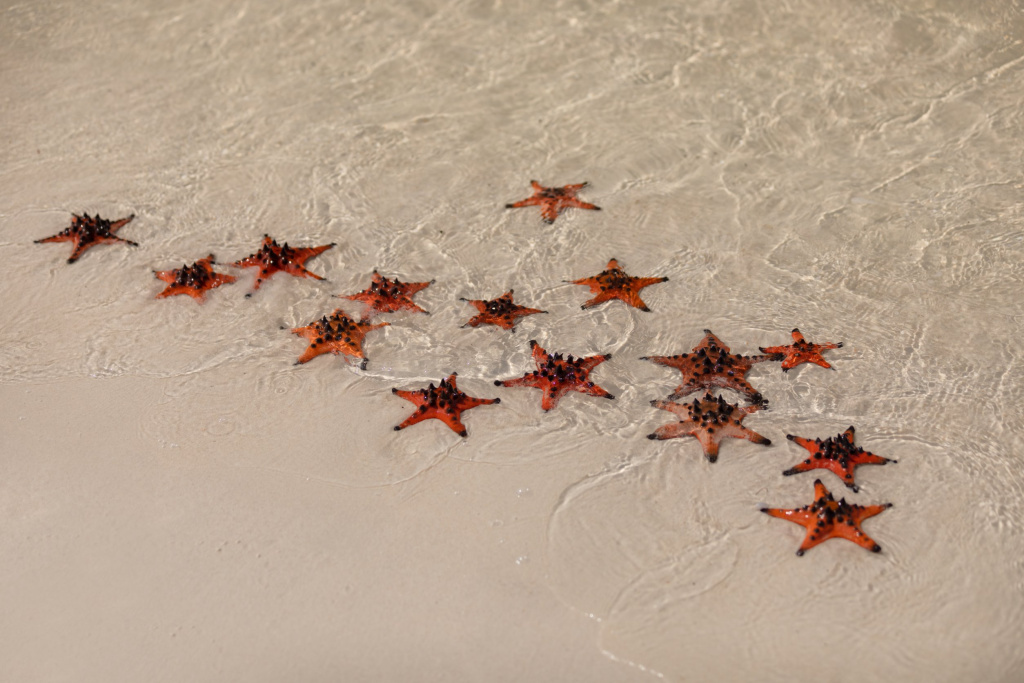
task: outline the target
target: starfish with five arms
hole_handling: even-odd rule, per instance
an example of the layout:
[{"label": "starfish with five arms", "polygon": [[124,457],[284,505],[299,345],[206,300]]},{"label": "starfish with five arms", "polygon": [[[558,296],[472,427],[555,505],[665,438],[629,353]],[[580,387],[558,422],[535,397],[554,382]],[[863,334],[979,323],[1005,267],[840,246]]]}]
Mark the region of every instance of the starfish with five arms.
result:
[{"label": "starfish with five arms", "polygon": [[848,488],[855,492],[860,489],[854,482],[854,470],[858,465],[867,464],[885,465],[890,462],[895,463],[899,461],[878,456],[854,445],[855,428],[851,425],[845,432],[834,437],[830,437],[823,441],[819,438],[813,440],[788,434],[787,438],[808,450],[811,457],[782,473],[787,476],[816,469],[827,469],[841,477]]},{"label": "starfish with five arms", "polygon": [[572,284],[589,286],[592,292],[598,295],[582,305],[581,309],[587,309],[613,299],[619,299],[634,307],[646,312],[650,311],[649,307],[643,302],[639,295],[640,290],[651,285],[668,281],[668,277],[653,277],[645,278],[629,276],[619,266],[617,260],[613,258],[608,263],[605,270],[599,274],[592,277],[571,281]]},{"label": "starfish with five arms", "polygon": [[599,206],[579,200],[576,196],[579,190],[587,186],[588,182],[560,187],[544,187],[535,180],[530,180],[531,184],[534,190],[533,196],[514,203],[506,204],[506,208],[518,208],[537,205],[542,206],[542,216],[545,223],[552,224],[565,209],[570,207],[593,210],[601,210]]},{"label": "starfish with five arms", "polygon": [[742,421],[745,417],[761,409],[759,404],[744,407],[727,403],[720,395],[717,399],[709,392],[701,399],[696,399],[691,403],[677,403],[672,401],[656,400],[651,402],[651,406],[672,412],[679,417],[680,421],[659,427],[654,433],[647,435],[649,439],[662,440],[685,436],[693,436],[700,442],[706,458],[712,463],[717,461],[720,441],[725,437],[740,438],[764,445],[770,445],[771,440],[743,426]]},{"label": "starfish with five arms", "polygon": [[205,299],[205,291],[227,284],[235,282],[237,278],[233,276],[215,272],[212,266],[214,262],[214,255],[210,254],[205,258],[199,260],[191,265],[184,264],[181,268],[161,271],[154,271],[156,277],[169,285],[155,297],[162,298],[177,295],[188,295],[202,303]]},{"label": "starfish with five arms", "polygon": [[819,344],[806,342],[799,329],[795,328],[791,332],[794,343],[789,345],[768,347],[760,347],[760,352],[777,356],[773,359],[782,361],[782,370],[785,372],[803,363],[813,363],[827,369],[833,367],[822,357],[822,351],[828,349],[837,349],[843,347],[843,342]]},{"label": "starfish with five arms", "polygon": [[532,355],[538,370],[527,374],[520,378],[505,380],[496,380],[495,385],[508,387],[531,386],[542,390],[542,409],[547,412],[556,406],[563,395],[570,391],[575,391],[593,396],[614,399],[614,396],[589,379],[589,373],[599,364],[611,358],[610,354],[599,355],[574,359],[571,354],[564,360],[561,353],[549,354],[533,339],[529,343],[532,350]]},{"label": "starfish with five arms", "polygon": [[69,241],[75,244],[71,255],[67,260],[68,263],[75,263],[87,249],[97,244],[111,242],[119,242],[132,246],[139,246],[136,242],[118,237],[115,234],[119,229],[133,220],[134,214],[116,221],[105,220],[98,215],[92,217],[87,213],[81,215],[73,214],[71,225],[55,235],[34,241],[36,244]]},{"label": "starfish with five arms", "polygon": [[515,304],[513,300],[514,290],[510,290],[495,300],[471,300],[464,298],[459,299],[471,304],[477,308],[479,314],[470,319],[463,327],[477,327],[483,324],[492,324],[514,332],[519,318],[534,314],[548,312],[542,310],[529,308]]},{"label": "starfish with five arms", "polygon": [[333,247],[335,243],[313,247],[291,247],[287,243],[279,244],[268,235],[264,235],[263,241],[259,251],[247,257],[232,264],[236,267],[245,268],[258,268],[259,270],[252,292],[245,296],[249,297],[254,292],[259,289],[262,283],[278,271],[282,271],[297,277],[305,277],[320,280],[324,278],[309,271],[305,268],[305,262]]},{"label": "starfish with five arms", "polygon": [[318,356],[328,352],[337,355],[341,353],[363,360],[359,367],[365,370],[368,361],[362,347],[365,336],[369,331],[389,325],[389,323],[370,324],[364,321],[356,321],[348,317],[342,309],[336,309],[329,317],[325,316],[303,327],[291,328],[291,332],[308,340],[311,343],[295,363],[303,364]]},{"label": "starfish with five arms", "polygon": [[375,269],[372,275],[372,282],[370,287],[363,291],[352,295],[336,295],[337,298],[343,298],[365,303],[367,307],[364,319],[380,313],[388,313],[406,310],[418,311],[426,314],[430,314],[411,300],[413,295],[431,285],[435,281],[423,282],[413,282],[403,283],[396,278],[392,280],[380,275]]},{"label": "starfish with five arms", "polygon": [[393,388],[392,393],[417,405],[417,411],[393,429],[397,431],[427,419],[439,419],[464,438],[469,433],[461,421],[461,414],[465,411],[482,405],[499,404],[501,398],[485,399],[471,397],[459,390],[456,385],[457,373],[453,373],[446,379],[442,379],[436,388],[432,382],[428,388],[414,391]]}]

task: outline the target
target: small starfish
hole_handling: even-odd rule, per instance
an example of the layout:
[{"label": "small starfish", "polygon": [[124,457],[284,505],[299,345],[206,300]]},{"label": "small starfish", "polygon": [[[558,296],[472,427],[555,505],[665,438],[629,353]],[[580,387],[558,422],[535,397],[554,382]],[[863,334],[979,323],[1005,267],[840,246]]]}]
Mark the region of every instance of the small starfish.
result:
[{"label": "small starfish", "polygon": [[668,281],[668,277],[659,277],[643,278],[629,276],[620,268],[616,259],[611,259],[607,265],[606,270],[595,276],[587,278],[571,281],[573,284],[590,286],[591,293],[598,294],[580,307],[586,309],[612,299],[619,299],[636,308],[649,312],[650,310],[639,296],[639,291],[647,286]]},{"label": "small starfish", "polygon": [[333,247],[335,243],[320,246],[295,248],[289,246],[286,242],[280,245],[268,235],[264,235],[263,241],[259,251],[247,257],[232,264],[236,267],[247,268],[258,268],[259,272],[252,291],[245,296],[249,297],[254,292],[259,289],[263,282],[279,271],[285,272],[297,277],[305,277],[320,280],[324,278],[309,271],[304,267],[305,262]]},{"label": "small starfish", "polygon": [[725,345],[709,330],[704,329],[705,337],[690,353],[668,356],[641,357],[641,360],[647,360],[680,370],[684,380],[668,398],[672,400],[688,395],[696,391],[716,387],[729,388],[744,394],[752,403],[765,403],[765,399],[747,381],[745,377],[753,364],[773,360],[770,355],[746,356],[730,353],[729,347]]},{"label": "small starfish", "polygon": [[205,291],[224,285],[235,282],[237,278],[233,276],[215,272],[212,267],[215,255],[211,254],[205,258],[198,260],[190,266],[185,264],[179,269],[160,271],[154,271],[156,277],[169,285],[155,297],[163,298],[175,295],[186,294],[201,302],[205,300]]},{"label": "small starfish", "polygon": [[459,299],[470,303],[477,308],[479,314],[470,319],[463,327],[477,327],[483,324],[492,324],[514,332],[519,318],[534,314],[548,312],[542,310],[529,308],[518,305],[513,302],[513,290],[510,290],[495,300],[471,300],[464,298]]},{"label": "small starfish", "polygon": [[844,498],[836,502],[832,495],[819,479],[814,482],[815,498],[813,504],[794,509],[761,508],[761,511],[771,516],[790,521],[806,527],[808,533],[796,553],[800,557],[809,549],[832,537],[844,538],[874,552],[880,552],[882,547],[860,530],[860,524],[866,519],[876,515],[891,507],[891,503],[879,505],[865,506],[847,503]]},{"label": "small starfish", "polygon": [[855,492],[860,490],[854,482],[854,468],[859,465],[866,464],[884,465],[890,462],[896,463],[898,461],[878,456],[854,445],[855,428],[851,425],[845,432],[834,437],[830,437],[824,441],[819,438],[814,440],[787,434],[787,438],[808,450],[812,457],[782,473],[787,476],[816,469],[827,469],[841,477],[848,488]]},{"label": "small starfish", "polygon": [[548,411],[555,407],[562,396],[571,390],[594,396],[614,399],[614,396],[589,379],[589,373],[599,364],[611,358],[610,354],[599,355],[574,359],[571,355],[564,359],[560,353],[549,355],[534,339],[529,342],[532,351],[532,355],[538,369],[519,378],[507,380],[496,380],[494,385],[509,387],[529,386],[542,389],[542,410]]},{"label": "small starfish", "polygon": [[794,343],[786,346],[760,347],[761,352],[777,356],[774,360],[782,360],[782,370],[785,372],[803,363],[813,363],[827,369],[832,367],[822,356],[822,351],[826,349],[835,349],[843,347],[843,342],[819,344],[806,342],[799,329],[795,328],[791,332]]},{"label": "small starfish", "polygon": [[576,196],[579,190],[587,186],[588,182],[560,187],[544,187],[535,180],[530,180],[535,193],[531,197],[514,203],[506,204],[506,208],[518,208],[537,205],[542,206],[542,216],[545,223],[552,224],[565,209],[570,207],[593,210],[601,210],[599,206],[579,200]]},{"label": "small starfish", "polygon": [[97,215],[93,217],[86,213],[82,215],[73,214],[71,225],[55,235],[34,241],[38,244],[42,243],[61,242],[69,241],[74,243],[73,252],[66,262],[75,263],[85,251],[96,244],[108,242],[119,242],[133,246],[139,246],[136,242],[118,237],[115,234],[119,229],[133,220],[135,215],[115,221],[104,219]]},{"label": "small starfish", "polygon": [[486,399],[471,397],[457,389],[456,382],[457,373],[453,373],[446,379],[442,379],[436,389],[431,382],[428,388],[415,391],[392,389],[392,393],[412,402],[419,407],[414,413],[394,429],[397,431],[427,419],[439,419],[462,437],[466,437],[468,433],[461,420],[461,414],[465,411],[481,405],[500,404],[500,398]]},{"label": "small starfish", "polygon": [[290,331],[309,340],[309,346],[299,358],[295,364],[302,364],[322,354],[329,352],[336,355],[340,353],[364,360],[359,367],[365,370],[367,362],[362,346],[365,336],[369,331],[389,325],[389,323],[371,324],[361,321],[355,321],[347,316],[342,309],[336,309],[330,316],[326,316],[305,326],[291,329]]},{"label": "small starfish", "polygon": [[761,409],[759,404],[744,407],[727,403],[721,396],[716,399],[709,391],[702,399],[696,399],[691,403],[680,404],[672,401],[656,400],[651,402],[651,406],[672,412],[680,418],[679,422],[664,425],[648,436],[649,439],[662,440],[684,436],[694,436],[701,444],[707,459],[711,462],[717,461],[720,441],[726,437],[746,439],[758,444],[770,445],[771,440],[741,425],[745,417]]},{"label": "small starfish", "polygon": [[430,313],[413,302],[411,297],[418,292],[433,284],[434,280],[427,282],[415,282],[403,283],[396,278],[392,280],[382,276],[374,269],[371,286],[364,291],[351,295],[337,295],[335,297],[364,302],[368,307],[363,318],[367,318],[378,313],[387,313],[405,310],[418,311],[427,314]]}]

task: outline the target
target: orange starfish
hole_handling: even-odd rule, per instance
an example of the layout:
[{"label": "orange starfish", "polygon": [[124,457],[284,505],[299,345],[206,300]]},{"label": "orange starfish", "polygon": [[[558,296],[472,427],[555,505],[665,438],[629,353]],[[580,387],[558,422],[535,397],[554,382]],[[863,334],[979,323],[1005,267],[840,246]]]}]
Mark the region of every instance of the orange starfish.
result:
[{"label": "orange starfish", "polygon": [[760,347],[761,352],[777,356],[774,360],[782,360],[782,371],[787,372],[801,363],[813,363],[825,368],[833,367],[822,357],[822,351],[826,349],[836,349],[844,347],[842,342],[820,344],[810,343],[805,340],[799,329],[795,328],[791,332],[794,343],[786,346]]},{"label": "orange starfish", "polygon": [[513,302],[513,290],[510,290],[495,300],[471,300],[464,298],[459,299],[470,303],[477,308],[479,314],[470,319],[464,326],[476,327],[483,324],[492,324],[514,332],[519,318],[534,314],[548,312],[542,310],[529,308],[518,305]]},{"label": "orange starfish", "polygon": [[855,428],[851,425],[845,432],[834,437],[830,437],[824,441],[819,438],[813,441],[809,439],[787,434],[787,438],[808,450],[812,457],[782,473],[787,476],[816,469],[828,469],[843,479],[845,485],[856,493],[859,489],[854,482],[854,468],[859,465],[866,464],[884,465],[890,462],[895,463],[899,461],[878,456],[854,445]]},{"label": "orange starfish", "polygon": [[347,316],[342,309],[336,309],[329,317],[325,316],[305,326],[291,329],[292,332],[309,340],[309,346],[299,358],[295,364],[303,364],[320,355],[328,352],[336,355],[340,353],[364,360],[359,367],[365,370],[367,362],[362,346],[365,336],[369,331],[389,325],[389,323],[371,324],[361,321],[355,321]]},{"label": "orange starfish", "polygon": [[430,313],[413,302],[411,297],[418,292],[433,284],[434,280],[427,282],[415,282],[403,283],[396,278],[392,280],[382,276],[374,269],[370,288],[353,295],[335,295],[338,297],[363,302],[368,306],[363,318],[367,318],[379,313],[387,313],[405,310],[418,311],[427,314]]},{"label": "orange starfish", "polygon": [[246,295],[247,297],[260,288],[261,284],[278,271],[283,271],[297,277],[305,277],[320,280],[324,278],[309,271],[304,267],[306,261],[320,254],[333,247],[335,243],[320,246],[295,248],[290,246],[286,243],[279,244],[268,235],[264,235],[260,250],[246,258],[231,264],[236,267],[247,268],[259,268],[259,273],[254,283],[253,291]]},{"label": "orange starfish", "polygon": [[692,403],[682,404],[671,401],[657,400],[651,402],[651,406],[672,412],[680,418],[679,422],[664,425],[648,436],[649,439],[662,440],[684,436],[692,436],[698,439],[708,460],[714,463],[717,459],[721,440],[726,437],[746,439],[758,444],[770,445],[771,440],[741,425],[745,417],[761,409],[760,405],[756,404],[745,407],[727,403],[722,397],[715,398],[709,391],[702,399],[695,399]]},{"label": "orange starfish", "polygon": [[481,405],[500,404],[500,398],[486,399],[471,397],[457,389],[456,382],[457,373],[453,373],[446,379],[442,379],[436,389],[431,382],[428,388],[414,391],[392,389],[392,393],[412,402],[419,407],[414,413],[394,429],[397,431],[427,419],[439,419],[462,437],[466,437],[468,433],[461,420],[461,414],[465,411]]},{"label": "orange starfish", "polygon": [[160,271],[154,271],[156,277],[169,285],[155,297],[163,298],[175,295],[187,294],[200,302],[205,301],[205,291],[230,283],[235,282],[237,278],[233,276],[215,272],[212,267],[215,255],[211,254],[205,258],[198,260],[190,266],[185,264],[179,269]]},{"label": "orange starfish", "polygon": [[544,187],[535,180],[530,180],[535,193],[531,197],[514,203],[506,204],[506,208],[518,208],[537,205],[542,206],[542,216],[544,221],[549,224],[553,223],[556,219],[565,209],[569,207],[593,210],[601,210],[599,206],[579,200],[576,196],[579,190],[587,186],[588,182],[560,187]]},{"label": "orange starfish", "polygon": [[844,498],[836,502],[832,495],[819,479],[813,483],[815,487],[815,499],[812,504],[795,509],[760,508],[763,513],[802,525],[807,529],[807,533],[796,554],[801,556],[809,549],[832,537],[844,538],[874,552],[880,552],[882,547],[860,530],[862,521],[878,514],[891,507],[891,503],[879,505],[865,506],[847,503]]},{"label": "orange starfish", "polygon": [[538,369],[519,378],[507,380],[496,380],[495,385],[508,387],[531,386],[542,390],[542,410],[548,411],[555,407],[563,395],[570,391],[575,391],[593,396],[614,399],[614,396],[589,379],[589,373],[599,364],[611,358],[610,354],[599,355],[574,359],[571,354],[563,360],[561,353],[549,354],[534,340],[529,342],[532,351],[532,355]]},{"label": "orange starfish", "polygon": [[118,237],[115,234],[119,229],[133,220],[135,215],[115,221],[104,219],[97,215],[93,217],[86,213],[82,215],[73,214],[71,225],[55,235],[34,241],[38,244],[42,243],[61,242],[69,241],[75,243],[71,256],[67,259],[67,263],[74,263],[88,249],[96,244],[110,242],[119,242],[133,246],[139,246],[136,242]]},{"label": "orange starfish", "polygon": [[589,286],[592,292],[598,295],[581,306],[583,310],[613,299],[619,299],[634,307],[647,312],[651,311],[639,296],[639,291],[647,286],[668,281],[667,277],[642,278],[629,276],[620,268],[616,259],[611,259],[607,265],[606,270],[595,276],[578,280],[570,281],[574,284]]}]

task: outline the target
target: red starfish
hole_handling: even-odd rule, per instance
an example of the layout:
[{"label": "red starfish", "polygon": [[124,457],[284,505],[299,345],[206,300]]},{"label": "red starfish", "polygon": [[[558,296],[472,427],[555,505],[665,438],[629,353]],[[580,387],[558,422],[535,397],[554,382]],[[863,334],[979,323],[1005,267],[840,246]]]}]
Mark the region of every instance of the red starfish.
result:
[{"label": "red starfish", "polygon": [[587,186],[588,182],[572,185],[567,185],[560,188],[556,187],[543,187],[538,181],[530,180],[535,193],[531,197],[514,203],[506,204],[506,208],[518,208],[537,205],[542,206],[542,216],[544,221],[549,224],[553,223],[556,219],[565,209],[570,207],[593,210],[602,210],[593,204],[581,201],[576,196],[579,190]]},{"label": "red starfish", "polygon": [[845,432],[834,437],[830,437],[824,441],[819,438],[814,440],[787,434],[788,439],[807,449],[812,454],[810,458],[784,472],[783,475],[787,476],[816,469],[828,469],[843,479],[845,485],[856,493],[859,489],[854,482],[854,468],[859,465],[866,464],[884,465],[890,462],[896,463],[898,461],[878,456],[854,446],[855,427],[850,426]]},{"label": "red starfish", "polygon": [[549,355],[534,339],[529,342],[538,370],[515,379],[495,381],[495,385],[509,387],[529,386],[542,389],[542,410],[548,411],[555,407],[562,396],[571,390],[594,396],[615,399],[613,395],[589,380],[589,373],[599,364],[611,358],[610,354],[583,357],[575,359],[570,355],[564,359],[560,353]]},{"label": "red starfish", "polygon": [[482,324],[491,324],[500,326],[504,329],[514,331],[519,318],[534,314],[548,312],[543,310],[529,308],[518,305],[513,302],[513,289],[494,300],[471,300],[464,298],[459,299],[470,303],[478,309],[479,314],[470,319],[464,326],[476,327]]},{"label": "red starfish", "polygon": [[759,404],[743,407],[728,403],[721,397],[716,398],[709,392],[701,399],[695,399],[692,404],[682,404],[671,401],[657,400],[651,402],[651,406],[672,412],[680,418],[679,422],[664,425],[648,436],[649,439],[662,440],[684,436],[695,436],[701,444],[705,455],[711,463],[717,460],[721,440],[726,437],[741,438],[763,445],[770,445],[771,440],[741,425],[745,417],[761,409]]},{"label": "red starfish", "polygon": [[[333,247],[335,243],[313,247],[294,248],[285,243],[279,244],[268,235],[264,235],[263,241],[259,251],[233,264],[235,267],[248,268],[258,268],[259,272],[253,288],[253,292],[259,289],[262,283],[278,271],[282,271],[297,277],[305,277],[320,280],[325,279],[307,270],[304,265],[307,260],[316,256]],[[252,296],[251,292],[245,296]]]},{"label": "red starfish", "polygon": [[782,360],[782,371],[787,372],[801,363],[813,363],[825,368],[833,367],[821,356],[823,350],[842,348],[843,342],[836,343],[816,344],[807,342],[799,330],[795,327],[792,331],[793,344],[784,346],[760,347],[761,352],[778,356],[773,360]]},{"label": "red starfish", "polygon": [[815,480],[815,501],[810,505],[795,509],[760,508],[762,512],[777,518],[788,520],[806,527],[808,533],[796,553],[800,557],[805,551],[832,537],[844,538],[874,552],[880,552],[882,547],[860,530],[861,522],[893,506],[890,502],[882,505],[863,506],[847,503],[844,498],[837,502],[820,480]]},{"label": "red starfish", "polygon": [[433,284],[434,280],[428,282],[402,283],[398,279],[390,280],[374,270],[371,286],[365,290],[356,294],[343,296],[338,294],[337,297],[364,302],[368,307],[363,318],[367,318],[377,313],[387,313],[405,310],[419,311],[428,314],[428,312],[413,302],[411,297],[418,292]]},{"label": "red starfish", "polygon": [[357,322],[348,317],[342,309],[336,309],[329,317],[325,316],[305,326],[291,329],[293,333],[303,337],[310,341],[309,346],[299,358],[295,364],[302,364],[322,354],[329,352],[336,355],[340,353],[362,359],[361,369],[365,369],[367,362],[362,346],[366,332],[389,325],[389,323],[371,324],[361,321]]},{"label": "red starfish", "polygon": [[753,364],[773,360],[771,356],[766,355],[752,356],[743,356],[730,353],[729,347],[725,345],[709,330],[704,329],[705,337],[690,353],[668,356],[654,356],[640,358],[680,370],[684,380],[668,398],[674,400],[700,390],[715,387],[729,388],[744,394],[754,403],[764,403],[765,399],[747,382],[745,376]]},{"label": "red starfish", "polygon": [[97,215],[93,217],[86,213],[82,215],[73,214],[71,225],[55,235],[34,241],[38,243],[63,242],[69,241],[74,243],[73,252],[66,262],[73,263],[89,248],[96,244],[108,242],[119,242],[134,246],[139,246],[136,242],[117,237],[115,234],[119,229],[133,220],[135,215],[112,222]]},{"label": "red starfish", "polygon": [[186,264],[178,269],[159,271],[154,271],[156,277],[169,285],[155,297],[163,298],[175,295],[186,294],[201,302],[205,301],[205,291],[230,283],[235,282],[237,278],[233,276],[215,272],[212,267],[215,255],[211,254],[205,258],[199,260],[190,266]]},{"label": "red starfish", "polygon": [[500,398],[490,399],[482,399],[469,396],[459,390],[456,385],[457,373],[453,373],[446,379],[442,379],[436,389],[431,382],[428,388],[414,391],[392,389],[392,393],[412,402],[419,407],[414,413],[394,429],[400,430],[424,420],[434,418],[442,421],[463,438],[469,433],[461,421],[461,413],[481,405],[500,404]]},{"label": "red starfish", "polygon": [[595,276],[578,280],[572,281],[573,284],[590,286],[591,293],[598,294],[580,307],[586,309],[612,299],[619,299],[636,308],[649,312],[649,308],[640,298],[639,291],[647,286],[668,281],[667,277],[642,278],[629,276],[620,268],[616,259],[611,259],[607,265],[606,270]]}]

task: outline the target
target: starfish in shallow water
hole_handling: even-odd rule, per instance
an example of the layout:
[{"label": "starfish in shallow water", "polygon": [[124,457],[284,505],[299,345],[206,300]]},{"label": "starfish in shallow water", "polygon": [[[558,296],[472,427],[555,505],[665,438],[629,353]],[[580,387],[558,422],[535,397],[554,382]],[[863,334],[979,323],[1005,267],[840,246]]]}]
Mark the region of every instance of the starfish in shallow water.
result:
[{"label": "starfish in shallow water", "polygon": [[548,411],[555,407],[563,395],[570,391],[575,391],[593,396],[614,399],[614,396],[589,379],[589,373],[599,364],[611,358],[610,354],[599,355],[574,359],[571,354],[564,360],[561,353],[549,354],[534,340],[530,340],[530,345],[537,370],[520,378],[505,380],[496,380],[495,385],[508,387],[531,386],[542,390],[542,410]]},{"label": "starfish in shallow water", "polygon": [[818,344],[807,342],[798,328],[794,328],[791,333],[794,343],[789,345],[768,347],[760,347],[760,352],[777,356],[773,359],[782,361],[782,370],[785,372],[803,363],[813,363],[825,368],[833,367],[822,357],[822,351],[828,349],[837,349],[843,347],[843,342]]},{"label": "starfish in shallow water", "polygon": [[651,285],[668,281],[668,277],[653,277],[645,278],[629,276],[620,268],[616,259],[611,259],[608,263],[605,270],[596,276],[572,281],[573,284],[588,286],[597,296],[584,303],[580,308],[587,309],[613,299],[619,299],[636,308],[649,312],[649,308],[642,300],[639,295],[640,290]]},{"label": "starfish in shallow water", "polygon": [[291,247],[287,243],[279,244],[268,235],[264,235],[260,250],[250,256],[231,264],[236,267],[245,268],[258,268],[259,270],[252,292],[246,295],[247,297],[260,288],[263,282],[277,272],[282,271],[297,277],[305,277],[320,280],[324,278],[309,271],[305,268],[305,262],[333,247],[335,243],[313,247]]},{"label": "starfish in shallow water", "polygon": [[471,304],[477,308],[479,314],[470,319],[463,327],[477,327],[483,324],[491,324],[499,326],[507,330],[515,331],[515,326],[520,318],[529,315],[548,312],[543,310],[528,308],[515,304],[513,300],[513,290],[510,290],[495,300],[471,300],[464,298],[459,299]]},{"label": "starfish in shallow water", "polygon": [[530,180],[535,193],[531,197],[514,203],[506,204],[506,208],[518,208],[537,205],[542,206],[542,216],[544,221],[549,224],[553,223],[556,219],[565,209],[569,207],[593,210],[601,210],[599,206],[579,200],[576,196],[579,190],[587,186],[588,182],[560,187],[544,187],[535,180]]},{"label": "starfish in shallow water", "polygon": [[801,556],[809,549],[833,537],[844,538],[874,552],[880,552],[882,547],[865,534],[860,528],[862,521],[878,514],[891,507],[891,503],[879,505],[865,506],[847,503],[844,498],[837,502],[819,479],[814,482],[816,498],[812,504],[794,509],[760,508],[766,514],[802,525],[807,529],[807,533],[796,554]]},{"label": "starfish in shallow water", "polygon": [[200,302],[204,302],[206,291],[236,281],[236,277],[213,271],[214,255],[211,254],[205,258],[198,260],[190,266],[186,264],[178,269],[159,271],[154,271],[156,277],[168,284],[166,288],[155,297],[162,298],[177,295],[187,294]]},{"label": "starfish in shallow water", "polygon": [[819,438],[814,440],[787,434],[787,438],[808,450],[811,457],[782,473],[787,476],[816,469],[828,469],[843,479],[845,485],[855,492],[860,489],[854,482],[854,470],[858,465],[867,464],[885,465],[890,462],[895,463],[899,461],[878,456],[854,445],[855,428],[851,426],[844,432],[834,437],[830,437],[823,441]]},{"label": "starfish in shallow water", "polygon": [[651,406],[672,412],[679,417],[680,421],[662,426],[647,437],[651,439],[663,440],[684,436],[692,436],[698,439],[708,460],[714,463],[717,459],[721,440],[726,437],[740,438],[764,445],[770,445],[771,440],[743,426],[741,420],[762,408],[757,404],[745,407],[727,403],[722,397],[715,398],[709,391],[702,399],[696,399],[691,403],[677,403],[672,401],[656,400],[651,402]]},{"label": "starfish in shallow water", "polygon": [[293,333],[305,338],[311,343],[295,364],[303,364],[324,353],[343,354],[362,359],[361,369],[365,369],[367,362],[362,346],[365,336],[369,331],[389,325],[389,323],[370,324],[362,321],[356,321],[348,317],[342,309],[336,309],[330,316],[326,316],[305,326],[291,329]]},{"label": "starfish in shallow water", "polygon": [[67,260],[68,263],[75,263],[88,248],[101,243],[118,242],[133,246],[140,246],[135,242],[114,235],[119,229],[133,220],[135,215],[115,221],[104,219],[97,215],[92,217],[87,213],[81,215],[73,214],[71,225],[55,235],[34,241],[36,244],[69,241],[75,244],[71,255]]},{"label": "starfish in shallow water", "polygon": [[413,282],[403,283],[396,278],[392,280],[382,276],[374,269],[370,288],[353,295],[335,295],[338,297],[365,303],[367,308],[363,318],[369,318],[376,314],[408,310],[430,314],[411,300],[413,295],[431,285],[435,281],[423,282]]},{"label": "starfish in shallow water", "polygon": [[500,398],[486,399],[471,397],[459,390],[456,385],[457,373],[453,373],[446,379],[442,379],[436,388],[431,382],[428,388],[415,391],[392,389],[392,393],[412,402],[417,406],[417,410],[403,422],[394,428],[397,431],[427,419],[439,419],[462,437],[467,437],[468,431],[461,421],[461,413],[481,405],[500,404]]}]

